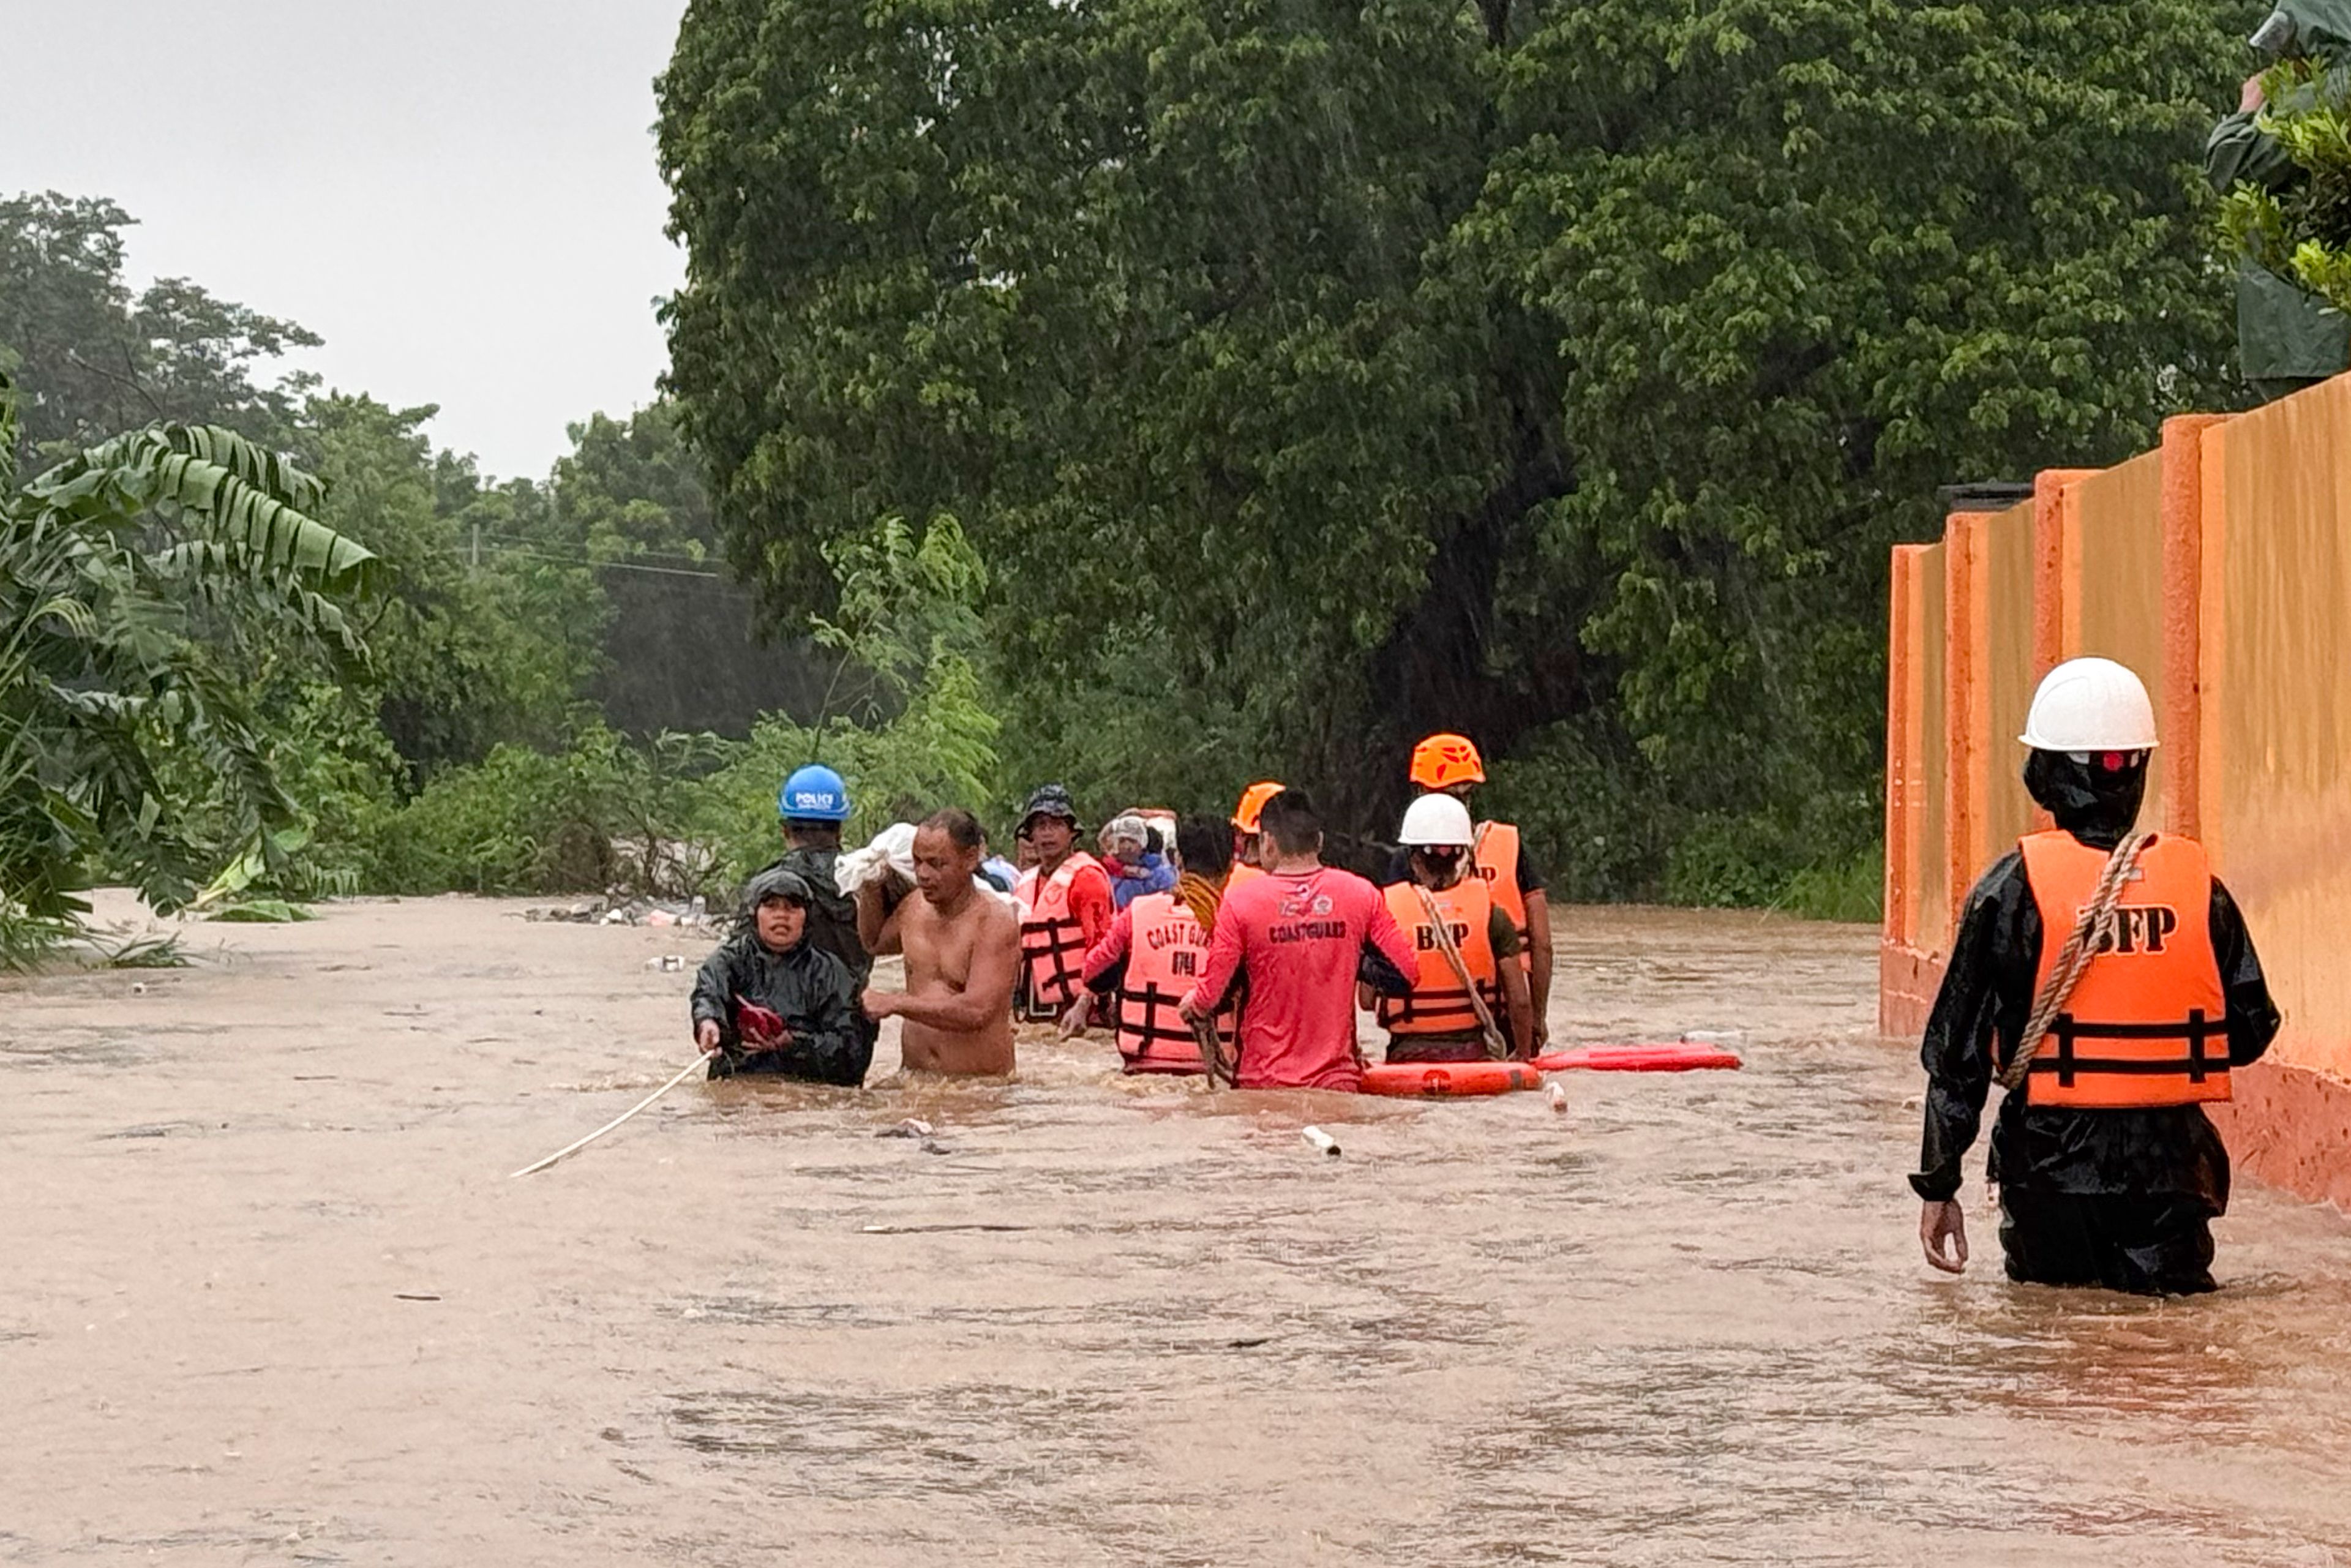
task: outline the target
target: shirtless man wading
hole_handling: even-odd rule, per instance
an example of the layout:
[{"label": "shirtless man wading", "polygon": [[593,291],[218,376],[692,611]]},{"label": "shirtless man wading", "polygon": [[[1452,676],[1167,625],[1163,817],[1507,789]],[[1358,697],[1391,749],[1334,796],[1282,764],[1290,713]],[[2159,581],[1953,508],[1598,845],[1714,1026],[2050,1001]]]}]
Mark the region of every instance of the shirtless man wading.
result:
[{"label": "shirtless man wading", "polygon": [[1008,1075],[1016,1067],[1010,1005],[1019,957],[1018,918],[1005,904],[982,893],[973,880],[983,850],[980,826],[968,811],[950,808],[929,818],[918,827],[913,852],[920,896],[906,895],[885,916],[880,885],[870,883],[859,893],[859,925],[869,949],[877,956],[904,953],[908,989],[902,993],[867,989],[862,1009],[875,1021],[896,1016],[902,1019],[902,1063],[910,1070],[967,1075]]}]

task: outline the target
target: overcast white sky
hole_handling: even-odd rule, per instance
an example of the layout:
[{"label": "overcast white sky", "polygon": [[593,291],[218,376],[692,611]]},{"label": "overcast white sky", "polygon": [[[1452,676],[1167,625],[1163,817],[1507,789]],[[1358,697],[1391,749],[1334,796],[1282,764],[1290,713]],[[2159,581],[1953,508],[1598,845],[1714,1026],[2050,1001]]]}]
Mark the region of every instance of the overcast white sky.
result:
[{"label": "overcast white sky", "polygon": [[600,409],[618,414],[650,399],[666,355],[652,301],[677,287],[683,256],[662,234],[667,202],[653,160],[652,78],[665,66],[685,0],[214,0],[197,6],[161,0],[0,0],[0,190],[111,196],[141,222],[127,240],[133,287],[158,276],[186,276],[223,297],[305,325],[327,340],[301,359],[333,386],[402,405],[437,402],[436,442],[477,455],[490,473],[540,476],[566,447],[564,424]]}]

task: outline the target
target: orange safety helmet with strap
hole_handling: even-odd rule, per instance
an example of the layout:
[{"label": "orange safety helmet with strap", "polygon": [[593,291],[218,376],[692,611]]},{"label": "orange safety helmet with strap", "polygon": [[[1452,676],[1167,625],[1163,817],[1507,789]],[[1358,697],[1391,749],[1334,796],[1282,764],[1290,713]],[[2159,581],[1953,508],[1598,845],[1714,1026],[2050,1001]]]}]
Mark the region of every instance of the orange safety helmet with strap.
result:
[{"label": "orange safety helmet with strap", "polygon": [[[2026,1082],[2027,1103],[2033,1107],[2133,1108],[2169,1106],[2231,1099],[2224,990],[2209,930],[2212,880],[2205,851],[2192,840],[2163,834],[2141,856],[2108,929],[2094,939],[2094,956],[2034,1055]],[[2026,874],[2042,918],[2043,942],[2036,991],[2045,989],[2080,912],[2092,900],[2110,856],[2059,830],[2027,836],[2021,843]]]},{"label": "orange safety helmet with strap", "polygon": [[1437,941],[1422,895],[1425,890],[1451,931],[1460,956],[1491,1013],[1501,1009],[1498,970],[1489,936],[1492,900],[1483,882],[1465,875],[1445,890],[1426,890],[1412,881],[1392,884],[1383,893],[1390,911],[1412,940],[1419,965],[1408,997],[1380,997],[1376,1013],[1381,1025],[1394,1034],[1472,1033],[1482,1028],[1466,989]]},{"label": "orange safety helmet with strap", "polygon": [[1486,777],[1479,749],[1469,739],[1458,734],[1444,733],[1425,737],[1414,749],[1409,773],[1411,782],[1428,791],[1443,790],[1457,785],[1485,782]]},{"label": "orange safety helmet with strap", "polygon": [[[1193,989],[1205,970],[1209,940],[1191,911],[1171,893],[1156,893],[1137,897],[1129,906],[1132,932],[1117,997],[1116,1044],[1128,1073],[1198,1074],[1204,1070],[1196,1037],[1177,1010],[1182,998]],[[1218,1036],[1229,1047],[1233,1038],[1233,1018],[1228,1009],[1217,1017]]]},{"label": "orange safety helmet with strap", "polygon": [[1244,791],[1230,820],[1230,824],[1236,831],[1235,853],[1227,875],[1227,890],[1266,873],[1261,866],[1249,863],[1240,858],[1238,838],[1258,835],[1263,806],[1287,787],[1279,781],[1264,780],[1251,785]]},{"label": "orange safety helmet with strap", "polygon": [[1025,1018],[1039,1019],[1055,1017],[1075,1000],[1080,991],[1086,947],[1082,926],[1074,915],[1070,894],[1075,878],[1082,868],[1101,869],[1098,860],[1081,851],[1073,852],[1050,877],[1040,877],[1040,868],[1031,867],[1021,873],[1014,892],[1020,917],[1019,939],[1022,959],[1018,1009]]},{"label": "orange safety helmet with strap", "polygon": [[1472,867],[1510,920],[1520,938],[1519,960],[1522,968],[1531,971],[1532,946],[1526,900],[1518,877],[1520,845],[1520,831],[1512,824],[1491,821],[1479,824],[1472,848]]}]

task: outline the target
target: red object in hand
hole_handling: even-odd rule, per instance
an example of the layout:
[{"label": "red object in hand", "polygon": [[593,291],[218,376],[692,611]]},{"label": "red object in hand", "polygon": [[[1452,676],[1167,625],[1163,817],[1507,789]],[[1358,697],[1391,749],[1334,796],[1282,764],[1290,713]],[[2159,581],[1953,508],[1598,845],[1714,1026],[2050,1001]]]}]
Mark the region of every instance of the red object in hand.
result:
[{"label": "red object in hand", "polygon": [[785,1019],[776,1012],[738,998],[737,1001],[738,1031],[747,1043],[766,1046],[779,1043],[788,1037],[789,1030]]}]

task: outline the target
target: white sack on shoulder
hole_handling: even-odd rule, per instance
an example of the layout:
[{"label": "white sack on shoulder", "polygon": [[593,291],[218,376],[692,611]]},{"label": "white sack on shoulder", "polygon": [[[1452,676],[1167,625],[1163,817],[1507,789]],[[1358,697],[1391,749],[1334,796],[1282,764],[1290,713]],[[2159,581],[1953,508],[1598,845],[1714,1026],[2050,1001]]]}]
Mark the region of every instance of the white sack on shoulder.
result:
[{"label": "white sack on shoulder", "polygon": [[916,829],[911,824],[900,822],[884,829],[868,846],[841,852],[835,864],[835,883],[844,894],[852,895],[869,883],[878,880],[885,869],[895,871],[911,885],[915,873],[912,852]]}]

